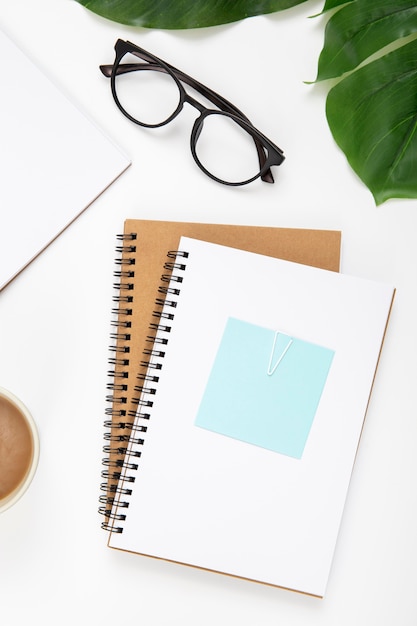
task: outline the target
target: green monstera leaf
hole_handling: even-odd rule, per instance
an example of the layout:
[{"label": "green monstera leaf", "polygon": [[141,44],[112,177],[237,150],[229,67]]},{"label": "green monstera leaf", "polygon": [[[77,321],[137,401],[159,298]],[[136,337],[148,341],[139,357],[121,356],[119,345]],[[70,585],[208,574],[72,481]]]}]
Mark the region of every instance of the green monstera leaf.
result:
[{"label": "green monstera leaf", "polygon": [[416,40],[365,66],[347,77],[330,90],[327,99],[326,114],[331,131],[337,143],[343,151],[353,169],[373,193],[376,204],[380,204],[390,198],[417,198],[417,40]]},{"label": "green monstera leaf", "polygon": [[[352,168],[373,194],[377,205],[391,198],[417,198],[417,0],[325,0],[322,14],[330,15],[325,28],[324,46],[318,61],[317,81],[332,79],[332,86],[327,96],[326,111],[328,123],[335,140],[344,153]],[[307,0],[158,0],[75,0],[90,10],[113,21],[140,27],[166,29],[191,29],[229,23],[252,16],[280,11],[301,4]]]},{"label": "green monstera leaf", "polygon": [[116,22],[139,27],[165,29],[185,29],[205,27],[229,23],[253,16],[271,13],[290,8],[306,1],[304,0],[173,0],[76,0],[91,11]]},{"label": "green monstera leaf", "polygon": [[[377,205],[391,198],[417,198],[417,41],[409,41],[411,35],[417,34],[417,2],[408,0],[355,0],[343,6],[331,17],[326,26],[324,46],[318,62],[318,80],[339,77],[343,77],[328,93],[326,108],[327,119],[333,136],[354,170],[371,191]],[[371,55],[377,55],[376,59],[370,62]],[[387,51],[387,46],[391,46],[391,51]]]}]

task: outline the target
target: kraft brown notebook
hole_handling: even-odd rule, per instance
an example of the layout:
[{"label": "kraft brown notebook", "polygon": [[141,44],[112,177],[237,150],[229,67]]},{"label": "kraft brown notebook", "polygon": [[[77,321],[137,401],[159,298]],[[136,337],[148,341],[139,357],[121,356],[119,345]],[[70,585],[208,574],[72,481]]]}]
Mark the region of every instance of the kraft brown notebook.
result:
[{"label": "kraft brown notebook", "polygon": [[105,517],[102,527],[116,531],[111,511],[114,498],[129,491],[129,485],[118,485],[127,445],[130,438],[141,439],[141,434],[134,425],[134,418],[138,408],[146,404],[146,400],[140,397],[148,366],[150,352],[154,347],[155,327],[160,321],[164,295],[158,292],[161,282],[161,269],[166,261],[167,250],[177,251],[181,236],[189,237],[333,271],[339,272],[341,235],[340,231],[249,226],[128,219],[124,225],[124,231],[118,237],[115,277],[116,303],[113,313],[110,353],[109,390],[104,449],[102,491],[100,511]]}]

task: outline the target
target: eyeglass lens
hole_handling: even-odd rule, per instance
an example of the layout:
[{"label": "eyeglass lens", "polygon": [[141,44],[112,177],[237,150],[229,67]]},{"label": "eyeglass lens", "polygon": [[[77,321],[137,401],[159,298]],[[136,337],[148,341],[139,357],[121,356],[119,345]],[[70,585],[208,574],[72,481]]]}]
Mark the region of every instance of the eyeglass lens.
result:
[{"label": "eyeglass lens", "polygon": [[[165,123],[176,110],[180,101],[180,92],[177,84],[171,75],[161,71],[154,70],[151,65],[144,63],[141,70],[118,74],[115,81],[116,93],[120,104],[129,115],[142,124],[150,126],[157,126]],[[122,64],[142,64],[141,60],[137,56],[130,54],[125,54],[122,60]]]},{"label": "eyeglass lens", "polygon": [[259,163],[255,146],[251,135],[245,130],[232,118],[226,115],[213,113],[204,118],[203,126],[195,146],[196,155],[202,166],[215,178],[232,183],[237,183],[254,178],[259,172]]}]

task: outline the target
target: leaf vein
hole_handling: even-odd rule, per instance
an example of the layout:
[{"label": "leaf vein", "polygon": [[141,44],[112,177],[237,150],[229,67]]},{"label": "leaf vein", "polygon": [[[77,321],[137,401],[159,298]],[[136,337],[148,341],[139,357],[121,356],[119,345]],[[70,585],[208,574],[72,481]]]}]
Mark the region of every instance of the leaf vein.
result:
[{"label": "leaf vein", "polygon": [[391,178],[393,174],[399,165],[405,154],[416,132],[417,128],[417,114],[413,114],[409,119],[413,122],[409,126],[408,132],[407,132],[401,145],[397,151],[397,155],[388,171],[388,178]]},{"label": "leaf vein", "polygon": [[[367,157],[364,162],[364,167],[369,162],[374,153],[387,137],[404,124],[411,120],[416,119],[417,122],[417,116],[413,114],[408,117],[403,119],[396,125],[390,128],[385,134],[380,137],[378,141],[375,142],[372,148],[369,152]],[[399,156],[400,150],[397,151],[397,156],[394,161],[389,171],[394,170],[394,164],[399,160],[400,154]],[[407,141],[405,139],[402,145]],[[410,132],[411,137],[413,133]],[[402,155],[404,151],[401,151]]]}]

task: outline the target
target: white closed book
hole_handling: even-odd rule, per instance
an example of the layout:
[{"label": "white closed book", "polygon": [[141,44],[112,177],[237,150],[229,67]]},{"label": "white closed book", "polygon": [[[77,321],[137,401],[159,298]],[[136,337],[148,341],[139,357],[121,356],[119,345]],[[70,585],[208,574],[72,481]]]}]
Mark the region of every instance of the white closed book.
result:
[{"label": "white closed book", "polygon": [[124,153],[49,80],[47,76],[0,30],[0,55],[2,60],[0,114],[0,291],[23,269],[116,179],[131,163]]}]

